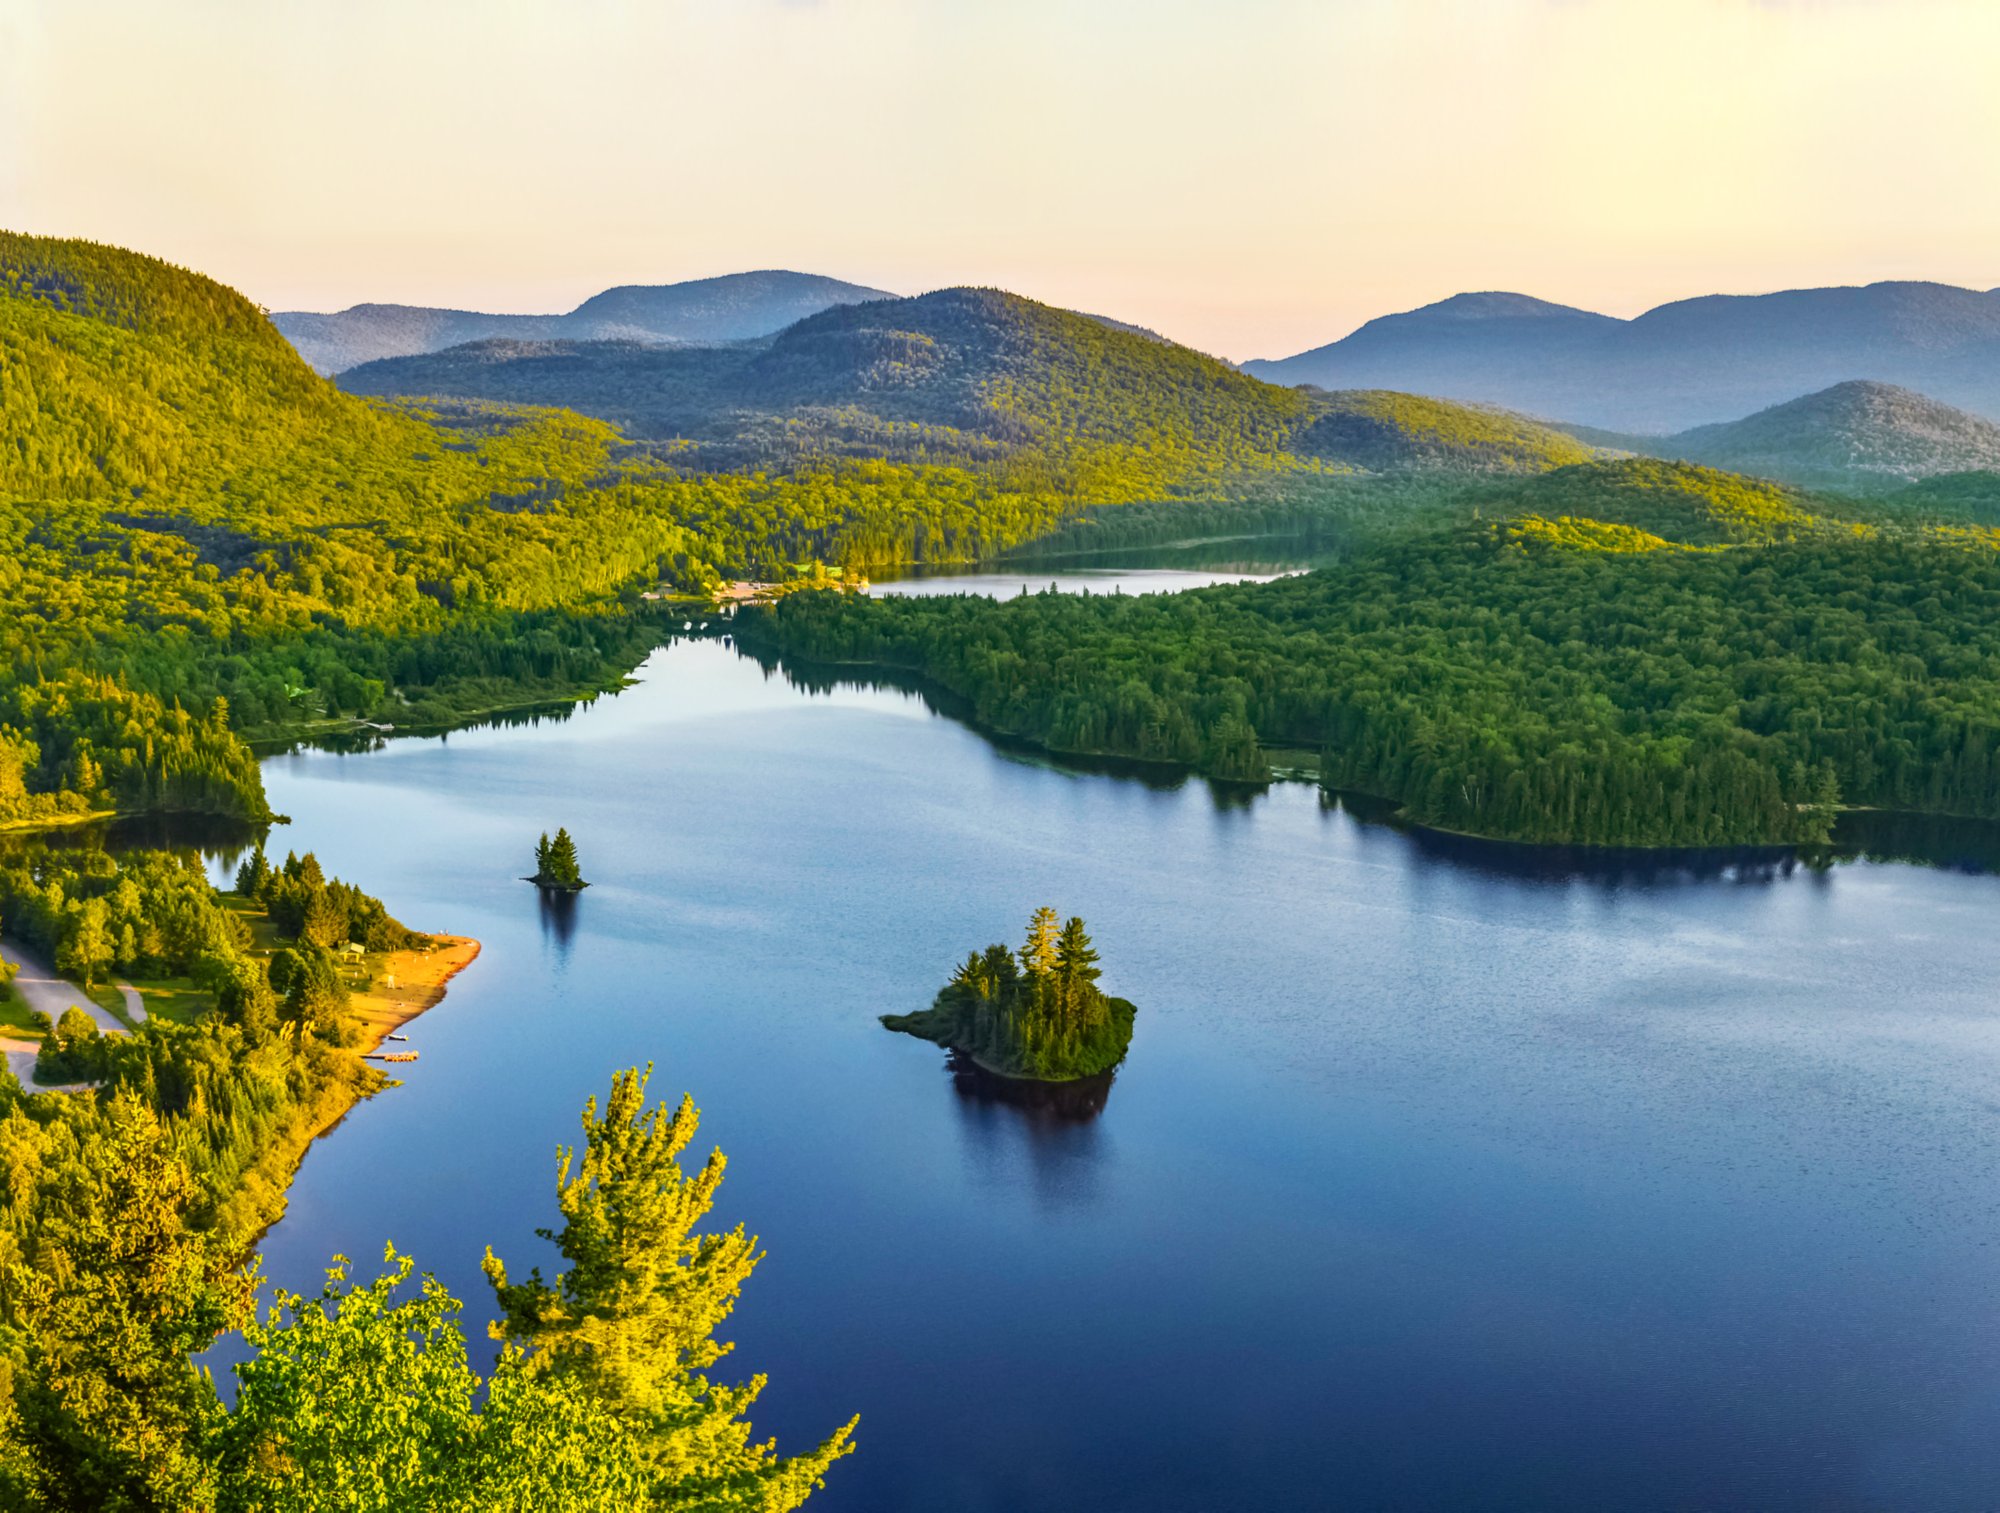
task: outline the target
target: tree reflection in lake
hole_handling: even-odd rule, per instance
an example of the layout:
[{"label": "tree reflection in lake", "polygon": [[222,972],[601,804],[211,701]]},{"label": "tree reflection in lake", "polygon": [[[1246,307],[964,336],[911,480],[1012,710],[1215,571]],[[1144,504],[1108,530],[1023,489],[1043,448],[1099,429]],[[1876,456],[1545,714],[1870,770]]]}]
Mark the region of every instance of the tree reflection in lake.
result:
[{"label": "tree reflection in lake", "polygon": [[559,964],[566,964],[576,926],[579,893],[537,887],[539,915],[544,940],[553,946]]},{"label": "tree reflection in lake", "polygon": [[1115,1068],[1095,1076],[1058,1082],[1006,1077],[988,1071],[963,1053],[954,1050],[948,1054],[947,1067],[960,1100],[980,1105],[1005,1105],[1022,1111],[1029,1123],[1088,1123],[1104,1111],[1116,1072]]},{"label": "tree reflection in lake", "polygon": [[[988,1071],[955,1050],[947,1055],[945,1068],[951,1080],[967,1166],[983,1184],[998,1189],[1031,1188],[1044,1208],[1069,1207],[1094,1203],[1103,1175],[1101,1126],[1096,1122],[1106,1106],[1117,1069],[1093,1077],[1057,1083],[1002,1077]],[[1029,1181],[1022,1183],[1020,1167],[1025,1164]]]}]

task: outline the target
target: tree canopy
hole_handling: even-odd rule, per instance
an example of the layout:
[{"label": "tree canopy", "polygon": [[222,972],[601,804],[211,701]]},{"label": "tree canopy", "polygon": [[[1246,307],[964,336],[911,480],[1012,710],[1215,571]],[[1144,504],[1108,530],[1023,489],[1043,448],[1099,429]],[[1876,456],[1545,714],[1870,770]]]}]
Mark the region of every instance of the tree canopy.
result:
[{"label": "tree canopy", "polygon": [[1098,987],[1099,957],[1080,917],[1059,924],[1055,909],[1042,906],[1031,915],[1023,945],[1016,953],[998,943],[970,954],[939,993],[930,1009],[907,1015],[882,1015],[885,1027],[942,1044],[1000,1075],[1046,1081],[1066,1081],[1103,1074],[1122,1061],[1130,1045],[1136,1011],[1132,1003],[1105,995]]}]

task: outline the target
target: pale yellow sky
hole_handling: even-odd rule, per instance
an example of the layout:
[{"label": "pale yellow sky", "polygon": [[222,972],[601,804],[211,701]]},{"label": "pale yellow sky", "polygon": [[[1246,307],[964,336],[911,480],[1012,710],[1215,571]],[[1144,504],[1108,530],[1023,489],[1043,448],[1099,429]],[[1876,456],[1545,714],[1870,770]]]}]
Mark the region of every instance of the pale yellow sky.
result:
[{"label": "pale yellow sky", "polygon": [[0,226],[119,242],[202,269],[273,307],[330,309],[369,299],[508,310],[562,310],[604,287],[783,265],[909,292],[951,283],[986,283],[1144,324],[1228,357],[1284,354],[1337,337],[1367,318],[1467,289],[1509,288],[1624,315],[1687,294],[1918,276],[1988,288],[2000,282],[2000,3],[1988,0],[668,0],[0,0]]}]

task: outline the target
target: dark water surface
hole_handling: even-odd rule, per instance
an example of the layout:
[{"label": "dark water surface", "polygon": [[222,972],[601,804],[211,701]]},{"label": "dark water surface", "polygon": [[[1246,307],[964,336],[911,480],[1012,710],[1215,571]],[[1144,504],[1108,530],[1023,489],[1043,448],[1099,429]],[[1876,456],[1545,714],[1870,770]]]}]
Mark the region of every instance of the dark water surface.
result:
[{"label": "dark water surface", "polygon": [[[848,689],[810,697],[713,641],[656,654],[638,687],[562,722],[270,760],[271,802],[297,822],[272,844],[309,846],[415,926],[478,936],[484,954],[412,1033],[423,1060],[310,1153],[264,1254],[273,1279],[308,1288],[336,1250],[372,1264],[391,1238],[487,1315],[478,1257],[489,1242],[518,1269],[550,1257],[531,1232],[553,1221],[554,1150],[616,1066],[654,1061],[656,1093],[693,1092],[730,1164],[721,1207],[770,1249],[729,1330],[738,1374],[771,1373],[756,1426],[798,1448],[858,1410],[860,1448],[813,1507],[862,1513],[944,1510],[1507,1509],[1979,1510],[2000,1506],[1999,878],[1869,861],[1813,871],[1782,859],[1593,870],[1366,825],[1295,784],[1251,800],[1069,771],[1007,755],[902,692]],[[1016,934],[1043,901],[1089,920],[1113,990],[1141,1006],[1132,1057],[1110,1087],[1040,1107],[1009,1102],[875,1016],[920,1007],[967,949]],[[520,881],[537,832],[567,824],[595,886],[557,917]]]}]

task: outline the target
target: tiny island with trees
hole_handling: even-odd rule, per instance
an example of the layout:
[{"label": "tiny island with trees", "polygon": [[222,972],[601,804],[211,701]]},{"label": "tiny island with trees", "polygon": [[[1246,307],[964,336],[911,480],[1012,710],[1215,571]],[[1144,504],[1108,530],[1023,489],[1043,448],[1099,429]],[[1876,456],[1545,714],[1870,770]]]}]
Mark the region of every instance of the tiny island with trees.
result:
[{"label": "tiny island with trees", "polygon": [[1012,1078],[1059,1083],[1103,1074],[1121,1063],[1129,1047],[1137,1009],[1128,1001],[1108,996],[1098,986],[1098,957],[1080,917],[1059,925],[1055,910],[1043,906],[1030,917],[1026,941],[1018,953],[998,943],[968,955],[927,1011],[881,1017],[885,1027],[932,1041],[964,1055],[989,1072]]},{"label": "tiny island with trees", "polygon": [[575,893],[589,885],[581,876],[575,845],[566,828],[559,827],[553,842],[545,832],[540,836],[536,848],[536,872],[527,880],[546,891]]}]

